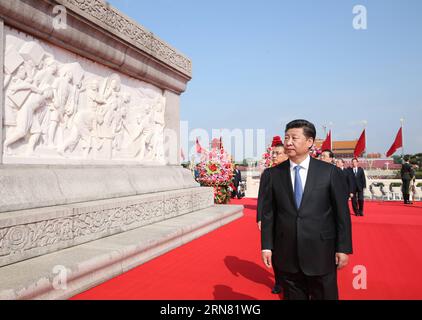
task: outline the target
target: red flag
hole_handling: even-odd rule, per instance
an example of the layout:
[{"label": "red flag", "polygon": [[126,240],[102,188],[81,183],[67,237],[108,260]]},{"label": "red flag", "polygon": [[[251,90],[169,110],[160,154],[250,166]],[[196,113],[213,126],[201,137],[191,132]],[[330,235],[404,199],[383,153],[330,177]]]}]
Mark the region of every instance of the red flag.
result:
[{"label": "red flag", "polygon": [[365,150],[366,148],[366,144],[365,129],[364,129],[358,141],[354,150],[354,157],[358,158],[359,157],[360,157]]},{"label": "red flag", "polygon": [[198,138],[196,138],[196,152],[198,153],[202,153],[203,149],[200,144]]},{"label": "red flag", "polygon": [[330,130],[326,137],[325,141],[322,143],[321,148],[322,151],[327,150],[331,150],[331,130]]},{"label": "red flag", "polygon": [[386,156],[389,157],[395,153],[397,149],[402,147],[403,146],[402,135],[402,128],[401,126],[392,145],[388,151],[387,150]]},{"label": "red flag", "polygon": [[180,149],[181,153],[181,157],[183,161],[185,160],[185,156],[183,150],[183,148]]}]

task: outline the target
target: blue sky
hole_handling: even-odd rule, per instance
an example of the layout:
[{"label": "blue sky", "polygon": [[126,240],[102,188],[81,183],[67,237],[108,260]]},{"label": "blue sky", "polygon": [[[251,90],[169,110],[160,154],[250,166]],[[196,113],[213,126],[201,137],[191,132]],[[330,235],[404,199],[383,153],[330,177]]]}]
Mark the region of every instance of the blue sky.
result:
[{"label": "blue sky", "polygon": [[[362,131],[362,120],[367,120],[367,151],[385,153],[390,146],[400,125],[400,117],[404,118],[405,152],[422,152],[422,1],[416,0],[318,0],[296,0],[292,1],[270,0],[257,1],[241,0],[212,1],[176,0],[114,0],[109,3],[188,56],[193,62],[193,77],[181,99],[181,120],[189,121],[189,128],[203,128],[207,130],[222,128],[266,129],[268,142],[276,134],[282,135],[286,122],[296,118],[306,118],[316,125],[319,137],[324,137],[322,125],[332,122],[333,139],[357,139]],[[352,10],[355,5],[364,5],[367,10],[367,30],[355,30],[352,25],[354,15]]]}]

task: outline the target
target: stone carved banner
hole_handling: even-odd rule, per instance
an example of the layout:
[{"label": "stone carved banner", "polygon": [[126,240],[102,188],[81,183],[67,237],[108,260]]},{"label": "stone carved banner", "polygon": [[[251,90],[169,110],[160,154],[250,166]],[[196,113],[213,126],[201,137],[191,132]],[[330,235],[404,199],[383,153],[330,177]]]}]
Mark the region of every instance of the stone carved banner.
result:
[{"label": "stone carved banner", "polygon": [[40,164],[44,158],[66,164],[72,160],[89,161],[128,160],[144,163],[165,164],[164,149],[164,136],[166,99],[161,90],[152,85],[113,71],[113,70],[5,26],[4,93],[5,98],[4,113],[4,154],[3,158],[6,163],[23,162],[37,159]]}]

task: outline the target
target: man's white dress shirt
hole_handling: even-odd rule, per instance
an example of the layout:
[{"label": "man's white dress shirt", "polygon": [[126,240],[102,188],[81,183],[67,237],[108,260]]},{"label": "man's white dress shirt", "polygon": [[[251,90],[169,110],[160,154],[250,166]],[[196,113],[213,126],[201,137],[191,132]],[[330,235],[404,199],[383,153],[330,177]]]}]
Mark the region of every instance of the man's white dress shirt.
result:
[{"label": "man's white dress shirt", "polygon": [[[307,177],[309,170],[310,160],[310,156],[308,155],[306,159],[299,164],[297,164],[290,160],[290,171],[292,184],[293,190],[294,192],[295,180],[295,167],[299,165],[300,165],[301,169],[299,170],[299,174],[301,178],[302,185],[303,191],[305,188]],[[266,249],[261,250],[265,252],[271,251],[272,250]]]}]

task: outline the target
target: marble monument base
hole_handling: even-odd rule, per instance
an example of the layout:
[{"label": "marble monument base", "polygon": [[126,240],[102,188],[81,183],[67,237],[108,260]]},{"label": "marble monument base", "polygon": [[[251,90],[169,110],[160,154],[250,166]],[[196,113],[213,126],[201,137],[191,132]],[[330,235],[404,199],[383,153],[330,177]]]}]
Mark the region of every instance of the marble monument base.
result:
[{"label": "marble monument base", "polygon": [[6,266],[0,268],[0,299],[66,299],[106,281],[166,252],[184,244],[198,237],[238,218],[243,215],[243,206],[225,205],[218,205],[158,222],[111,236]]},{"label": "marble monument base", "polygon": [[[116,166],[63,166],[8,165],[0,167],[0,191],[3,196],[0,201],[0,299],[64,299],[98,284],[242,216],[242,206],[214,206],[212,188],[200,187],[192,177],[190,171],[178,166],[148,167],[124,165]],[[65,287],[57,288],[57,276]]]},{"label": "marble monument base", "polygon": [[189,171],[180,167],[169,167],[105,166],[101,167],[31,166],[0,166],[0,189],[2,196],[0,203],[0,267],[34,257],[137,228],[150,224],[213,206],[213,192],[211,188],[201,188],[193,179]]}]

